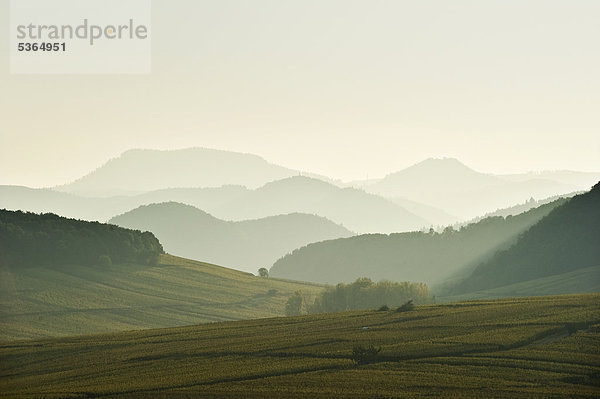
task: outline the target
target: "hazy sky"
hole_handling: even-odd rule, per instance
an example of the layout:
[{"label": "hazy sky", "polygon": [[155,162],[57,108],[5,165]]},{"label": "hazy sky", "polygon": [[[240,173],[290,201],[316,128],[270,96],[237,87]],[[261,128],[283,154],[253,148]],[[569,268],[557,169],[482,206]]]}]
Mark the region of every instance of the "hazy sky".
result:
[{"label": "hazy sky", "polygon": [[349,180],[383,176],[429,157],[452,156],[485,173],[550,169],[600,170],[600,1],[505,0],[439,1],[314,0],[154,1],[152,7],[152,75],[10,75],[8,68],[8,0],[0,0],[0,184],[47,186],[74,180],[131,147],[167,149],[198,146],[254,153],[278,164]]}]

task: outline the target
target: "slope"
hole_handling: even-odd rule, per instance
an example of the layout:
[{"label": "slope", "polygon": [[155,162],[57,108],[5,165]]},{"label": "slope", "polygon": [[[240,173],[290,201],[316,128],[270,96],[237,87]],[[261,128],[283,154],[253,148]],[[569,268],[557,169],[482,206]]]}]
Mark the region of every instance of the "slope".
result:
[{"label": "slope", "polygon": [[384,279],[395,281],[414,281],[425,282],[430,285],[441,281],[492,256],[495,251],[510,246],[516,239],[519,234],[548,214],[553,209],[565,200],[559,200],[516,216],[505,218],[500,217],[488,218],[474,224],[462,227],[457,231],[447,227],[442,233],[428,232],[419,232],[385,235],[363,235],[349,238],[333,240],[308,245],[278,260],[271,269],[272,275],[281,277],[330,283],[349,282],[359,277],[365,276],[375,280]]},{"label": "slope", "polygon": [[170,202],[143,206],[111,219],[110,223],[125,227],[151,231],[157,235],[169,253],[252,272],[262,267],[269,267],[280,257],[305,244],[324,240],[352,236],[350,231],[319,216],[295,213],[239,222],[229,222],[218,219],[189,205]]},{"label": "slope", "polygon": [[450,302],[462,300],[487,299],[491,299],[515,297],[551,295],[557,295],[581,293],[600,293],[600,266],[591,267],[578,269],[574,271],[528,280],[499,287],[460,294],[445,296],[436,296],[437,302]]},{"label": "slope", "polygon": [[600,182],[589,192],[575,196],[563,205],[555,209],[523,234],[513,246],[496,254],[486,262],[476,268],[472,274],[454,288],[453,292],[462,293],[493,288],[529,280],[568,272],[588,267],[600,265]]},{"label": "slope", "polygon": [[[209,324],[187,327],[27,342],[11,342],[0,346],[0,396],[10,398],[186,398],[395,398],[403,397],[502,398],[598,398],[600,326],[600,295],[578,295],[420,306],[410,313],[357,311],[296,317]],[[382,349],[371,361],[356,365],[353,348],[372,345]]]},{"label": "slope", "polygon": [[214,215],[225,219],[240,220],[258,218],[274,215],[296,212],[320,215],[353,231],[362,233],[369,232],[395,232],[416,230],[429,225],[428,221],[381,197],[353,188],[341,188],[320,180],[303,176],[296,176],[269,183],[253,191],[242,197],[211,210]]},{"label": "slope", "polygon": [[163,327],[170,327],[225,320],[235,320],[283,315],[286,301],[293,291],[300,290],[310,296],[322,289],[318,285],[256,277],[249,274],[213,265],[162,254],[157,265],[119,264],[109,268],[75,266],[15,268],[4,267],[0,269],[0,340],[23,339]]},{"label": "slope", "polygon": [[189,148],[178,150],[163,151],[155,150],[130,150],[76,181],[56,188],[60,191],[96,196],[104,196],[135,193],[173,187],[209,187],[233,184],[251,187],[257,187],[270,181],[296,175],[296,171],[272,164],[255,155],[201,148]]}]

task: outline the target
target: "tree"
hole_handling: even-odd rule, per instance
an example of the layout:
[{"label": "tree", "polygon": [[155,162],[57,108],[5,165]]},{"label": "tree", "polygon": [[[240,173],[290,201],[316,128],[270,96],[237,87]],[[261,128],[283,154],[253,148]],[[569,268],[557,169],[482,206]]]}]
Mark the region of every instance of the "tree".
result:
[{"label": "tree", "polygon": [[285,314],[288,316],[300,315],[304,304],[304,299],[303,295],[301,291],[295,291],[288,299],[285,309]]},{"label": "tree", "polygon": [[260,277],[269,277],[269,273],[267,269],[263,267],[258,269],[258,273]]}]

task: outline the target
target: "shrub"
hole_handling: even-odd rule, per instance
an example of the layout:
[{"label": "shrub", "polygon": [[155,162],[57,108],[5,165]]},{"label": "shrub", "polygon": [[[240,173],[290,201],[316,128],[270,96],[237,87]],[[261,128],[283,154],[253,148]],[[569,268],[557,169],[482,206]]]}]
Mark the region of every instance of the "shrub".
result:
[{"label": "shrub", "polygon": [[378,355],[381,350],[381,347],[376,348],[374,345],[370,345],[367,347],[360,345],[355,345],[353,349],[351,358],[359,365],[364,364],[371,363],[376,360]]},{"label": "shrub", "polygon": [[410,311],[414,310],[415,305],[414,305],[412,300],[408,300],[407,302],[400,306],[397,310],[397,312],[403,312]]}]

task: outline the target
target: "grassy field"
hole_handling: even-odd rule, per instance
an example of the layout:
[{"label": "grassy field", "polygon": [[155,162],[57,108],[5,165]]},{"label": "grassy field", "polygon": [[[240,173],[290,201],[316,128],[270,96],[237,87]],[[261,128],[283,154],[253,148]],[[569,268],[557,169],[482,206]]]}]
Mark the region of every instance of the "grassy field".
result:
[{"label": "grassy field", "polygon": [[512,284],[497,288],[484,290],[465,294],[437,297],[438,302],[453,302],[465,300],[484,299],[494,299],[512,297],[542,295],[554,295],[578,293],[589,293],[600,292],[600,266],[594,266],[556,275],[549,276]]},{"label": "grassy field", "polygon": [[322,285],[256,277],[250,274],[200,262],[164,255],[157,266],[129,265],[114,265],[110,270],[97,267],[27,268],[15,271],[0,268],[0,341],[28,338],[36,338],[188,325],[208,322],[279,316],[283,315],[287,298],[296,290],[302,290],[309,297],[320,291]]},{"label": "grassy field", "polygon": [[[410,312],[380,311],[359,311],[294,317],[215,323],[185,327],[7,343],[0,345],[0,397],[15,398],[103,397],[120,398],[321,398],[482,397],[530,398],[535,397],[596,398],[600,396],[600,293],[469,302],[421,306]],[[358,365],[351,359],[354,345],[382,347],[374,362]]]}]

